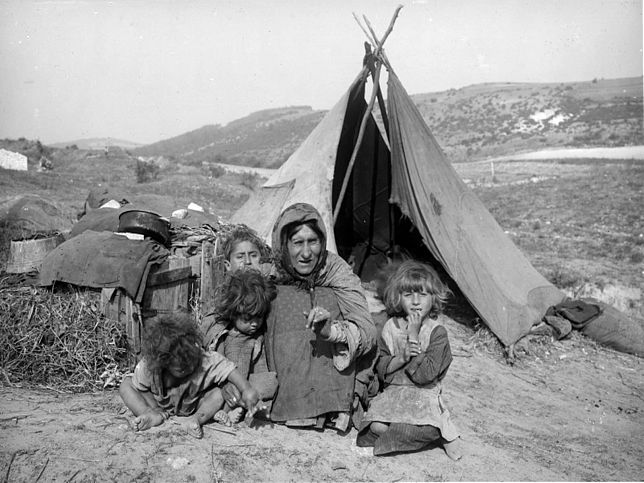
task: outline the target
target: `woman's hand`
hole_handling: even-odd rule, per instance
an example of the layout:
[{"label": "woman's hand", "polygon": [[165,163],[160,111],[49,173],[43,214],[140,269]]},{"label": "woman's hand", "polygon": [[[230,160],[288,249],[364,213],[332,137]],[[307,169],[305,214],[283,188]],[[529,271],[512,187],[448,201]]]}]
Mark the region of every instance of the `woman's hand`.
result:
[{"label": "woman's hand", "polygon": [[309,313],[303,315],[307,316],[306,328],[310,328],[314,332],[324,338],[328,338],[330,334],[330,325],[326,323],[329,322],[331,317],[329,311],[324,308],[319,306],[316,306],[311,309]]}]

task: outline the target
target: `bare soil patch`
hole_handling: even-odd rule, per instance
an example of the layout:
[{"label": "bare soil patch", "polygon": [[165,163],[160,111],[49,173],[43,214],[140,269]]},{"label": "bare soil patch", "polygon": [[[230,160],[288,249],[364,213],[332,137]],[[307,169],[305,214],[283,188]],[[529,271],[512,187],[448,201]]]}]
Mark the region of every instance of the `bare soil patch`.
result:
[{"label": "bare soil patch", "polygon": [[446,399],[462,432],[467,455],[459,462],[451,461],[439,447],[415,453],[374,458],[370,449],[355,447],[355,429],[344,436],[328,429],[322,432],[294,429],[257,422],[249,428],[244,422],[234,427],[233,435],[210,426],[201,441],[190,438],[172,421],[146,432],[135,433],[127,423],[130,417],[115,391],[71,395],[43,389],[8,387],[0,389],[0,427],[2,432],[0,471],[8,481],[251,481],[607,481],[641,480],[644,469],[644,368],[642,359],[598,347],[576,332],[569,340],[554,342],[542,335],[523,342],[517,364],[508,366],[494,340],[485,331],[477,332],[458,324],[448,328],[456,356],[446,382]]}]

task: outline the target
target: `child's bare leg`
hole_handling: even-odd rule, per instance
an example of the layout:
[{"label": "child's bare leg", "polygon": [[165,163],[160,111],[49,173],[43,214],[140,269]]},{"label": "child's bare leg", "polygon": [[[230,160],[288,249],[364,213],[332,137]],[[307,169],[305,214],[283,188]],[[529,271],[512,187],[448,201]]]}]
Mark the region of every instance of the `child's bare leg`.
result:
[{"label": "child's bare leg", "polygon": [[198,405],[196,412],[191,417],[186,418],[187,422],[186,428],[189,434],[199,439],[204,436],[202,426],[213,418],[214,415],[223,407],[224,401],[220,388],[214,388],[204,394]]},{"label": "child's bare leg", "polygon": [[235,407],[237,408],[229,409],[227,414],[229,422],[233,424],[239,423],[241,421],[244,414],[245,409],[242,407]]},{"label": "child's bare leg", "polygon": [[166,418],[161,410],[150,409],[146,412],[136,417],[133,421],[134,429],[137,431],[143,431],[162,424]]},{"label": "child's bare leg", "polygon": [[463,452],[462,443],[460,437],[458,437],[452,441],[448,441],[443,438],[442,444],[444,449],[446,453],[452,460],[456,461],[460,460],[463,456]]},{"label": "child's bare leg", "polygon": [[142,392],[133,387],[130,376],[124,378],[119,388],[119,394],[126,405],[133,413],[135,417],[132,421],[132,425],[136,431],[143,431],[162,424],[166,418],[163,412],[150,392]]},{"label": "child's bare leg", "polygon": [[227,403],[224,403],[223,408],[217,411],[213,417],[214,421],[220,424],[227,426],[231,426],[231,421],[228,414],[231,408]]}]

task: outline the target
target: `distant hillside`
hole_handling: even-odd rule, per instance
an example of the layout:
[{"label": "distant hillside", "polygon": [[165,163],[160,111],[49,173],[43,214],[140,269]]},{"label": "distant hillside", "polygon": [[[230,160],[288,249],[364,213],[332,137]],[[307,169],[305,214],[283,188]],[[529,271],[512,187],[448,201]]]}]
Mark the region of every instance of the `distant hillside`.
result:
[{"label": "distant hillside", "polygon": [[108,137],[106,138],[94,138],[82,139],[73,141],[50,144],[49,146],[53,147],[62,148],[74,146],[79,149],[94,150],[103,149],[106,147],[119,147],[125,149],[133,149],[142,146],[142,144]]},{"label": "distant hillside", "polygon": [[[439,92],[411,95],[414,102],[445,152],[455,162],[479,159],[516,152],[547,148],[644,145],[642,77],[607,80],[603,79],[570,83],[487,83]],[[209,161],[269,168],[275,168],[282,164],[321,120],[326,111],[313,111],[308,105],[259,111],[223,126],[207,126],[176,137],[132,150],[133,154],[145,156],[171,156],[195,163]]]},{"label": "distant hillside", "polygon": [[644,144],[643,115],[643,77],[554,84],[520,83],[499,83],[481,84],[435,93],[412,95],[413,100],[444,150],[455,161],[501,155],[514,152],[556,147],[628,146]]},{"label": "distant hillside", "polygon": [[323,117],[325,111],[314,111],[308,106],[290,107],[258,111],[224,126],[210,125],[169,139],[132,150],[133,154],[140,156],[172,156],[194,163],[210,161],[259,167],[274,168],[281,165],[308,135]]}]

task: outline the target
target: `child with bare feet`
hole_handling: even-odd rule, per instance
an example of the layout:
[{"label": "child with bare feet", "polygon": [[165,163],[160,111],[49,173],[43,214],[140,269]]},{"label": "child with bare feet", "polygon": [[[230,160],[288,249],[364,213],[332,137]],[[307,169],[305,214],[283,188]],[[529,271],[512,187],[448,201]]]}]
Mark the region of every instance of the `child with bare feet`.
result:
[{"label": "child with bare feet", "polygon": [[447,332],[444,325],[454,321],[440,312],[450,292],[432,267],[409,259],[401,263],[389,277],[384,292],[384,303],[390,316],[382,330],[378,360],[375,368],[383,390],[371,400],[356,441],[357,446],[373,446],[375,456],[398,452],[418,450],[432,444],[441,444],[447,455],[455,461],[462,457],[461,443],[458,430],[452,422],[442,396],[442,382],[452,361],[452,356]]},{"label": "child with bare feet", "polygon": [[[271,301],[276,297],[276,288],[258,270],[249,270],[230,271],[218,294],[216,313],[217,321],[206,333],[206,345],[210,351],[217,351],[236,364],[237,369],[243,378],[249,378],[260,393],[260,397],[264,400],[271,399],[276,389],[277,383],[276,374],[268,371],[263,345],[265,320],[271,307]],[[239,394],[227,384],[227,389],[231,389],[229,401],[222,410],[215,414],[215,420],[223,424],[229,425],[239,422],[244,414],[244,407],[237,401]]]},{"label": "child with bare feet", "polygon": [[224,403],[220,387],[229,380],[240,392],[240,404],[253,414],[262,407],[258,393],[236,368],[234,363],[218,353],[204,351],[202,337],[191,314],[174,315],[162,315],[145,320],[142,347],[143,357],[136,366],[133,374],[124,378],[119,389],[119,393],[126,406],[134,413],[133,426],[136,431],[143,431],[162,424],[172,416],[185,417],[184,425],[189,434],[197,438],[204,436],[202,426],[211,420]]}]

